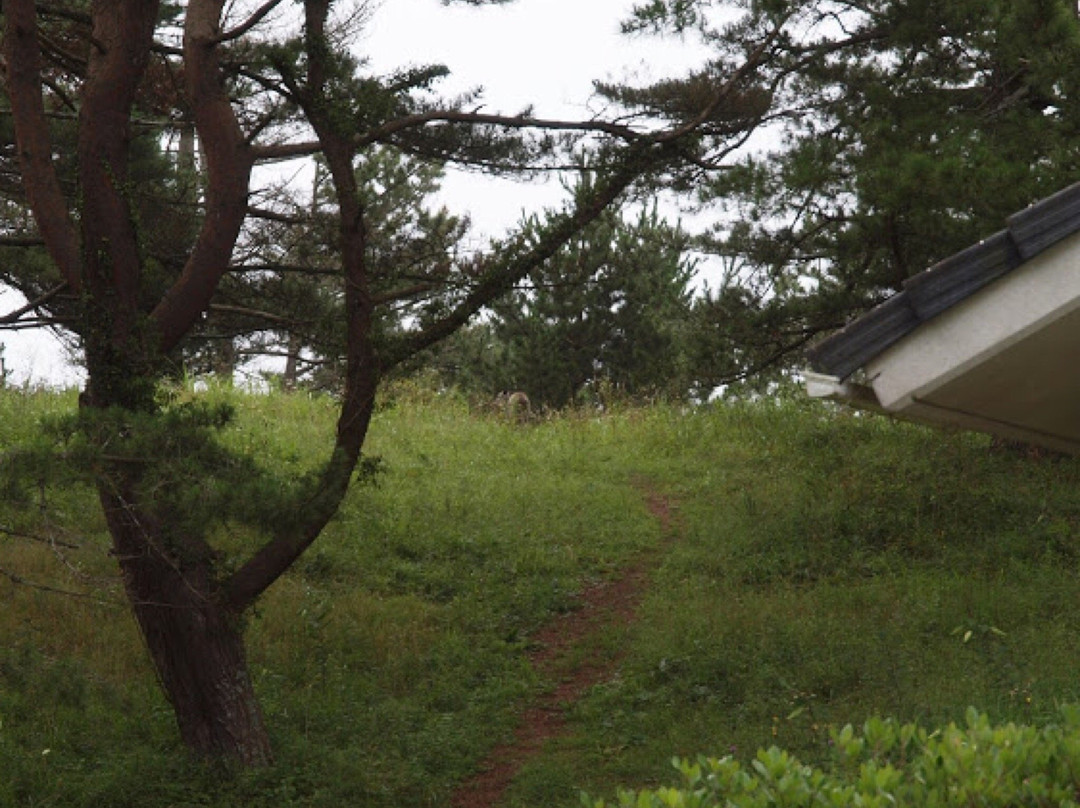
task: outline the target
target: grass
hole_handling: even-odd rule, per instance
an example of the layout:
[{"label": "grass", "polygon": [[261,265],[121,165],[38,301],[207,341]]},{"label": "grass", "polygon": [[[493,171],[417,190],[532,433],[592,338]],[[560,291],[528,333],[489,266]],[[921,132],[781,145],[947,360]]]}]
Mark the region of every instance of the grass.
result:
[{"label": "grass", "polygon": [[[1000,720],[1047,722],[1061,703],[1080,700],[1075,674],[1080,658],[1079,582],[1080,462],[995,452],[984,437],[936,432],[795,402],[723,405],[687,412],[664,406],[562,416],[524,427],[475,413],[453,396],[404,397],[378,412],[366,450],[382,469],[372,483],[358,486],[323,538],[261,602],[248,623],[249,658],[279,758],[274,768],[251,774],[222,776],[185,760],[130,618],[122,605],[91,493],[73,489],[47,492],[47,523],[35,507],[0,504],[0,525],[72,539],[77,551],[0,534],[0,568],[24,580],[0,579],[0,806],[439,806],[496,743],[509,737],[522,704],[546,687],[526,664],[531,635],[552,616],[575,607],[575,594],[649,548],[663,548],[638,623],[613,627],[594,646],[621,650],[619,673],[569,709],[569,729],[524,768],[506,798],[506,806],[573,806],[582,788],[598,796],[667,780],[671,755],[752,753],[776,742],[812,762],[828,754],[828,728],[880,714],[929,723],[960,720],[970,704]],[[226,438],[276,466],[301,472],[319,461],[333,427],[333,402],[296,395],[250,396],[212,389],[238,406],[239,421]],[[39,417],[71,405],[70,395],[0,393],[0,448],[29,438]],[[667,545],[639,487],[644,478],[676,503],[679,539]],[[237,552],[258,539],[239,531],[220,537]],[[24,581],[94,595],[88,600],[35,589]]]}]

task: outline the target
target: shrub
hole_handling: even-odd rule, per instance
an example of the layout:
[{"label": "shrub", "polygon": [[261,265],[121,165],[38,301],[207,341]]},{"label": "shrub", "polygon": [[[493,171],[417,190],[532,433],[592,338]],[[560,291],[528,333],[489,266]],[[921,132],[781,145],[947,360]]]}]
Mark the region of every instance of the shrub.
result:
[{"label": "shrub", "polygon": [[[1077,806],[1080,789],[1080,707],[1062,707],[1060,721],[1040,728],[1012,724],[993,726],[987,716],[969,708],[964,727],[953,724],[930,733],[918,725],[871,718],[858,733],[850,725],[832,733],[833,760],[826,768],[811,767],[777,747],[760,750],[747,767],[731,757],[673,761],[682,781],[678,786],[619,793],[617,805],[621,808],[731,808],[882,806],[1004,806]],[[607,802],[582,795],[585,808],[605,808]]]}]

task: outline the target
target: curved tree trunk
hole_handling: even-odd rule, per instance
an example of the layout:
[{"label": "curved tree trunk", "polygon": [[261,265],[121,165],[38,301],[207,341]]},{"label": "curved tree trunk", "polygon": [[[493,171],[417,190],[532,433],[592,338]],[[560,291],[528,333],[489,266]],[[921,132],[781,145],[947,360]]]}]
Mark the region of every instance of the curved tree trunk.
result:
[{"label": "curved tree trunk", "polygon": [[232,760],[249,767],[272,763],[271,747],[249,674],[238,618],[212,603],[174,606],[136,605],[135,612],[163,688],[173,708],[182,740],[187,748],[198,756],[214,760]]},{"label": "curved tree trunk", "polygon": [[268,764],[273,760],[270,743],[249,674],[243,640],[241,615],[228,608],[211,572],[212,552],[201,540],[182,547],[169,546],[150,516],[139,512],[127,497],[104,491],[100,495],[130,601],[161,685],[172,706],[184,745],[193,753],[206,759],[232,761],[248,767]]}]

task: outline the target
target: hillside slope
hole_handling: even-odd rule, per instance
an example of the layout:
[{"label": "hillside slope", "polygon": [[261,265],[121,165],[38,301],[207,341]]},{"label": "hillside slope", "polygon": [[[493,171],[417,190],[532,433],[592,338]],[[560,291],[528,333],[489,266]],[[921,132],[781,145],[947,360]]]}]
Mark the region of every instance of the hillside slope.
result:
[{"label": "hillside slope", "polygon": [[[512,738],[521,715],[575,664],[611,659],[610,675],[564,707],[564,733],[550,738],[523,766],[502,799],[506,806],[578,806],[580,788],[596,794],[668,780],[671,755],[727,754],[750,758],[758,747],[778,743],[812,762],[828,751],[828,729],[878,714],[930,724],[962,719],[969,705],[996,719],[1042,723],[1056,716],[1058,702],[1078,700],[1080,462],[996,451],[980,436],[940,433],[796,402],[718,405],[689,413],[663,406],[569,413],[523,426],[471,411],[463,400],[415,393],[397,397],[377,414],[369,450],[381,470],[370,484],[358,486],[332,529],[251,615],[248,633],[252,667],[278,752],[277,766],[254,774],[223,776],[183,761],[172,724],[119,593],[92,493],[62,482],[0,503],[0,805],[442,806],[494,748]],[[240,417],[224,437],[271,463],[301,472],[315,462],[333,427],[330,403],[300,395],[245,396],[226,389],[203,394],[233,399]],[[544,626],[582,606],[582,592],[649,557],[648,585],[632,623],[620,620],[596,631],[553,672],[531,665]],[[0,392],[0,449],[30,441],[40,418],[73,405],[70,394]],[[671,504],[678,541],[648,506],[643,479]],[[226,554],[259,539],[236,529],[220,536]]]}]

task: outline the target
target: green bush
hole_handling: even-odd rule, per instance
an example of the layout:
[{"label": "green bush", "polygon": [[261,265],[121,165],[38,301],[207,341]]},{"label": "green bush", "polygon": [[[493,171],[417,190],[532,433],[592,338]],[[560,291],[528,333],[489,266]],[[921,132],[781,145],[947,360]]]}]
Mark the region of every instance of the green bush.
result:
[{"label": "green bush", "polygon": [[[933,807],[938,806],[1077,806],[1080,795],[1080,707],[1062,707],[1060,721],[1040,728],[1014,724],[992,725],[987,716],[970,707],[963,727],[954,724],[931,732],[917,725],[871,717],[858,734],[850,725],[832,732],[833,760],[826,768],[810,767],[776,746],[759,751],[748,767],[731,757],[673,761],[682,781],[678,786],[619,793],[617,805],[621,808],[747,808],[814,806],[825,808],[907,806]],[[607,802],[582,795],[585,808],[606,808]]]}]

